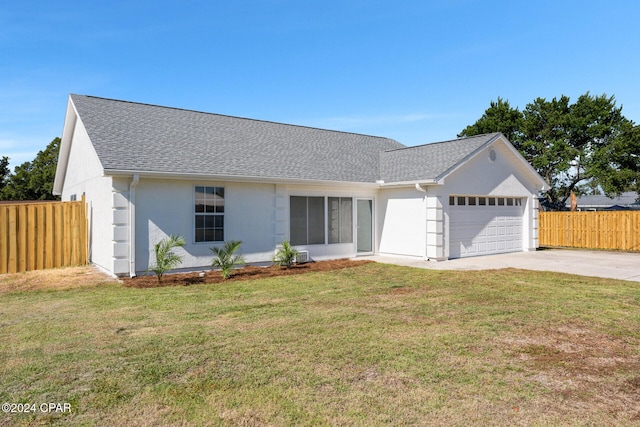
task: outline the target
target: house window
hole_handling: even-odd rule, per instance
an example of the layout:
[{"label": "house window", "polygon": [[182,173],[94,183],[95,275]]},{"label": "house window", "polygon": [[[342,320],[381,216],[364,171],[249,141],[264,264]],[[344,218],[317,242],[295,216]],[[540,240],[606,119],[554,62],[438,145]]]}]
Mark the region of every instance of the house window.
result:
[{"label": "house window", "polygon": [[292,245],[302,245],[325,244],[325,212],[324,197],[316,197],[290,196],[290,239]]},{"label": "house window", "polygon": [[224,241],[224,187],[195,186],[195,242],[220,242]]},{"label": "house window", "polygon": [[476,197],[471,196],[469,197],[468,198],[468,204],[471,206],[475,206],[476,204]]},{"label": "house window", "polygon": [[477,203],[481,206],[485,206],[486,204],[486,198],[484,197],[479,197],[478,199],[479,203]]},{"label": "house window", "polygon": [[495,206],[496,202],[496,199],[492,197],[488,198],[488,205],[491,206]]},{"label": "house window", "polygon": [[505,199],[503,198],[497,198],[498,204],[498,206],[504,206],[505,202]]},{"label": "house window", "polygon": [[329,230],[329,243],[353,243],[353,219],[352,221],[353,205],[352,198],[332,197],[328,197],[328,212],[329,220],[328,224]]},{"label": "house window", "polygon": [[465,205],[466,197],[464,196],[459,196],[458,195],[457,200],[459,206],[463,206]]}]

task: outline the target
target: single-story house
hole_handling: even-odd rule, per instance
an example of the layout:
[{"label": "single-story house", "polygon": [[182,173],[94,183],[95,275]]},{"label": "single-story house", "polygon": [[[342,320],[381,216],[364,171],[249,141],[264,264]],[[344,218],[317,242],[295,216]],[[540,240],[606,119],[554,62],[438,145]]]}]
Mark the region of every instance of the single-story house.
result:
[{"label": "single-story house", "polygon": [[[618,196],[610,197],[603,195],[592,195],[582,196],[577,198],[577,210],[582,211],[620,210],[631,210],[640,209],[640,196],[635,192],[624,192]],[[566,208],[570,208],[570,200],[568,200],[566,204]]]},{"label": "single-story house", "polygon": [[90,262],[115,275],[135,275],[145,272],[155,260],[153,246],[171,233],[184,236],[187,244],[178,250],[183,257],[182,268],[201,269],[211,265],[213,255],[209,248],[229,240],[243,241],[240,251],[250,263],[270,262],[278,244],[287,240],[314,260],[350,257],[371,254],[388,254],[436,261],[502,252],[534,250],[538,246],[537,195],[547,184],[501,133],[495,133],[407,148],[393,139],[72,94],[68,102],[53,192],[66,200],[75,200],[84,195],[89,206]]}]

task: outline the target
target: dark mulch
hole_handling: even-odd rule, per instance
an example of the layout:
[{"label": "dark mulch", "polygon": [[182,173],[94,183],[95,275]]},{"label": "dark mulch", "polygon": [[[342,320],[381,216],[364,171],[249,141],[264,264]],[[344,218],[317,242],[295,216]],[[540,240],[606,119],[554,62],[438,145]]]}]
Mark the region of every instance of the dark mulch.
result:
[{"label": "dark mulch", "polygon": [[311,272],[328,271],[358,266],[373,262],[366,260],[360,260],[340,259],[336,260],[312,262],[299,265],[294,265],[289,268],[283,268],[275,266],[264,267],[248,266],[234,270],[232,275],[229,279],[224,280],[220,272],[213,270],[205,271],[203,276],[200,276],[203,272],[198,272],[167,274],[164,275],[161,282],[158,281],[156,276],[140,276],[122,279],[124,286],[139,288],[146,288],[172,286],[186,286],[205,283],[226,283],[235,281],[252,279],[284,276]]}]

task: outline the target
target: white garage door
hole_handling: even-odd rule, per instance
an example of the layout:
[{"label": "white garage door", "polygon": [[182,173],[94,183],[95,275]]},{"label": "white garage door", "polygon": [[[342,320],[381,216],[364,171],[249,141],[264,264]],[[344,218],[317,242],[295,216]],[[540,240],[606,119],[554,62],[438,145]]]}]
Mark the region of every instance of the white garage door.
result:
[{"label": "white garage door", "polygon": [[450,196],[449,205],[449,228],[450,258],[456,258],[518,251],[522,251],[523,210],[523,199],[517,198],[486,196]]}]

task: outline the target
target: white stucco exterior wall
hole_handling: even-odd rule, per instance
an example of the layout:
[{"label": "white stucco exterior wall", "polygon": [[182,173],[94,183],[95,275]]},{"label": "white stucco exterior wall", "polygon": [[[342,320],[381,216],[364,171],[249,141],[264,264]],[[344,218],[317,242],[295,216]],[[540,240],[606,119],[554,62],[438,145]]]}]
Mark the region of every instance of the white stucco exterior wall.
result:
[{"label": "white stucco exterior wall", "polygon": [[445,252],[445,227],[442,197],[434,193],[434,186],[429,186],[428,193],[426,201],[427,207],[426,219],[427,227],[426,255],[429,260],[440,261],[446,259]]},{"label": "white stucco exterior wall", "polygon": [[214,256],[210,248],[223,243],[195,243],[195,186],[225,187],[225,213],[224,226],[225,241],[238,240],[243,242],[239,252],[250,263],[270,262],[279,243],[283,240],[289,240],[289,197],[296,196],[353,197],[354,239],[353,243],[295,246],[300,250],[308,250],[312,259],[317,260],[356,256],[355,236],[356,200],[360,198],[375,200],[376,189],[355,189],[347,187],[244,183],[240,182],[152,179],[141,177],[136,187],[135,227],[136,243],[136,271],[143,274],[155,260],[154,245],[172,233],[184,236],[187,244],[175,252],[184,257],[180,268],[187,269],[209,269]]},{"label": "white stucco exterior wall", "polygon": [[146,271],[155,260],[154,245],[172,233],[185,237],[186,245],[175,252],[184,257],[180,268],[209,268],[214,256],[209,248],[223,244],[210,242],[195,242],[195,186],[225,187],[224,241],[239,240],[243,242],[240,252],[248,262],[260,262],[271,259],[275,246],[274,242],[275,230],[275,190],[272,184],[250,184],[210,181],[164,180],[141,178],[136,188],[135,234],[136,238],[136,271],[140,273]]},{"label": "white stucco exterior wall", "polygon": [[377,229],[379,236],[378,253],[383,254],[389,254],[422,257],[426,257],[426,193],[418,191],[413,187],[408,188],[396,188],[379,190],[378,217]]},{"label": "white stucco exterior wall", "polygon": [[74,194],[78,200],[84,195],[88,207],[89,237],[89,261],[107,271],[113,273],[113,246],[111,242],[113,237],[112,222],[112,179],[103,175],[103,169],[79,117],[72,131],[71,146],[69,152],[68,168],[65,172],[65,177],[61,197],[63,201],[69,201]]}]

